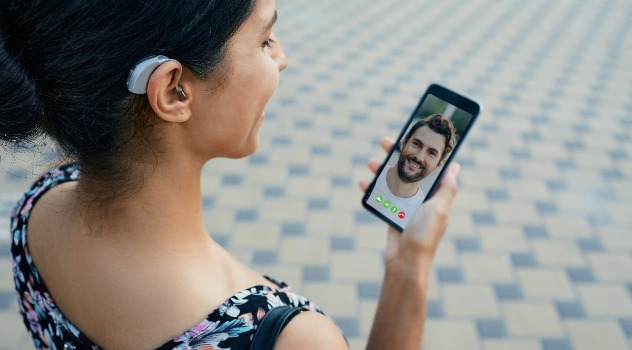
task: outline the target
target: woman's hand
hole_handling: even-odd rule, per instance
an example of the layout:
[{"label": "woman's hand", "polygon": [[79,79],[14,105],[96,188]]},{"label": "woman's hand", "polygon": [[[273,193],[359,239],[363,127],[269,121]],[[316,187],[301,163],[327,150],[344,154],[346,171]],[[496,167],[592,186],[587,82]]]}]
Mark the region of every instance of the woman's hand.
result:
[{"label": "woman's hand", "polygon": [[[458,164],[453,164],[446,171],[434,195],[417,210],[402,233],[389,226],[387,244],[385,250],[386,271],[377,310],[368,343],[367,349],[400,349],[405,350],[420,349],[425,319],[428,281],[431,264],[440,241],[447,227],[449,210],[457,190],[456,177],[459,170]],[[391,138],[383,138],[381,144],[385,151],[389,152],[395,143]],[[372,158],[368,163],[369,169],[375,173],[381,164]],[[363,191],[367,190],[369,182],[361,181],[360,186]]]},{"label": "woman's hand", "polygon": [[424,202],[411,219],[403,234],[389,226],[387,245],[385,251],[385,262],[387,266],[397,261],[413,267],[429,269],[439,244],[447,228],[449,215],[453,200],[457,193],[457,177],[460,167],[458,163],[452,163],[444,174],[438,187],[434,194],[428,201]]},{"label": "woman's hand", "polygon": [[[392,138],[388,137],[383,137],[380,142],[382,147],[386,153],[389,153],[393,146],[394,146],[395,142]],[[373,158],[368,160],[368,168],[375,174],[379,170],[381,163]],[[371,182],[364,180],[360,180],[359,185],[362,191],[366,192]]]},{"label": "woman's hand", "polygon": [[[387,267],[394,262],[399,261],[409,266],[418,267],[424,266],[429,268],[443,234],[447,228],[449,212],[454,198],[457,193],[457,184],[456,180],[460,167],[457,163],[453,163],[445,172],[439,186],[432,197],[419,208],[410,221],[403,234],[389,226],[387,243],[384,254]],[[395,143],[393,139],[385,137],[381,141],[381,145],[385,151],[389,152]],[[367,166],[375,174],[381,165],[376,159],[370,159]],[[360,181],[360,188],[365,192],[371,182],[365,181]]]}]

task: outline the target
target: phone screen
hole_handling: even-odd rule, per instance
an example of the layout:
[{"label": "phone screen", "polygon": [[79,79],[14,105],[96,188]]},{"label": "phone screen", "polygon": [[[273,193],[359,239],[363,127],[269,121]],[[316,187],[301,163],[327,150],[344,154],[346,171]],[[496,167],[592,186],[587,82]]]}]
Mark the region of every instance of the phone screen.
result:
[{"label": "phone screen", "polygon": [[438,85],[432,85],[426,93],[405,127],[396,143],[363,199],[364,206],[401,231],[407,227],[409,221],[422,203],[430,197],[444,169],[448,165],[476,117],[480,108],[479,104]]}]

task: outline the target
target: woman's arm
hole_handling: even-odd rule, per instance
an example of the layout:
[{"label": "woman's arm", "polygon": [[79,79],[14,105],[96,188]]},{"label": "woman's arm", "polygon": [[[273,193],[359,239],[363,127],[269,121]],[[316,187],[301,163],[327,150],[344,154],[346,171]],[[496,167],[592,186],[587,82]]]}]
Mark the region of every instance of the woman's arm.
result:
[{"label": "woman's arm", "polygon": [[368,344],[367,349],[419,349],[421,345],[426,311],[428,281],[432,263],[439,243],[447,227],[449,210],[457,190],[456,177],[460,167],[454,163],[446,173],[437,192],[430,200],[423,204],[402,234],[393,229],[389,229],[389,237],[385,253],[386,269],[378,306]]},{"label": "woman's arm", "polygon": [[367,346],[367,349],[419,349],[421,345],[426,309],[427,278],[428,273],[424,271],[416,271],[413,267],[399,266],[387,266],[378,305]]},{"label": "woman's arm", "polygon": [[[432,198],[425,202],[412,218],[404,232],[400,233],[393,228],[389,228],[386,248],[384,253],[386,268],[377,310],[366,349],[393,349],[404,350],[411,349],[418,350],[421,346],[425,319],[428,283],[432,263],[438,246],[447,228],[449,212],[454,198],[457,192],[457,184],[456,180],[459,170],[459,164],[452,164],[444,176],[439,187]],[[280,337],[275,349],[294,349],[298,350],[317,349],[343,350],[347,348],[338,330],[332,321],[316,313],[303,313],[290,322]],[[392,140],[383,140],[382,145],[387,151],[393,145]],[[375,172],[380,165],[371,161],[368,166]],[[368,183],[364,182],[360,184],[365,191]]]}]

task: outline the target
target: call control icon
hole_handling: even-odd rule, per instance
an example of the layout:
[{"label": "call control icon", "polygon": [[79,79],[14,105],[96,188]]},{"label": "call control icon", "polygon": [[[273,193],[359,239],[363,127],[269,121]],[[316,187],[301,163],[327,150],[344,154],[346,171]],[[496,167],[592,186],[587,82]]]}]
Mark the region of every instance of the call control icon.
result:
[{"label": "call control icon", "polygon": [[391,204],[389,201],[386,201],[383,203],[384,207],[389,208]]},{"label": "call control icon", "polygon": [[379,203],[383,202],[383,197],[380,195],[379,194],[376,198],[376,201]]},{"label": "call control icon", "polygon": [[404,219],[406,215],[404,212],[400,212],[398,215],[398,216],[400,219]]},{"label": "call control icon", "polygon": [[393,213],[397,213],[398,212],[398,208],[395,206],[394,205],[391,209],[392,214]]}]

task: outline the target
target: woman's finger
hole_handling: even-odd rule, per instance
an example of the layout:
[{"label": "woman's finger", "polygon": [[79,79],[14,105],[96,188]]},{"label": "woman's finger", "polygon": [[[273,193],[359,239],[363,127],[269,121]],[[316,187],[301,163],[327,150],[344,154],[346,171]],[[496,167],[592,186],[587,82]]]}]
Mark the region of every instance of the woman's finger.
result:
[{"label": "woman's finger", "polygon": [[370,158],[367,164],[369,169],[375,174],[379,169],[381,165],[378,161],[373,158]]},{"label": "woman's finger", "polygon": [[395,142],[392,138],[388,137],[383,137],[380,142],[382,147],[387,153],[391,150],[395,143]]},{"label": "woman's finger", "polygon": [[[389,137],[383,137],[380,142],[382,147],[386,152],[390,152],[391,149],[395,143],[393,139]],[[375,174],[379,169],[382,164],[373,158],[368,161],[367,165],[371,172]],[[368,188],[371,182],[364,180],[360,180],[358,184],[361,190],[365,192]]]},{"label": "woman's finger", "polygon": [[444,175],[438,188],[429,201],[436,202],[444,207],[449,208],[453,200],[456,195],[458,190],[457,179],[458,174],[460,170],[460,165],[457,163],[452,163]]}]

